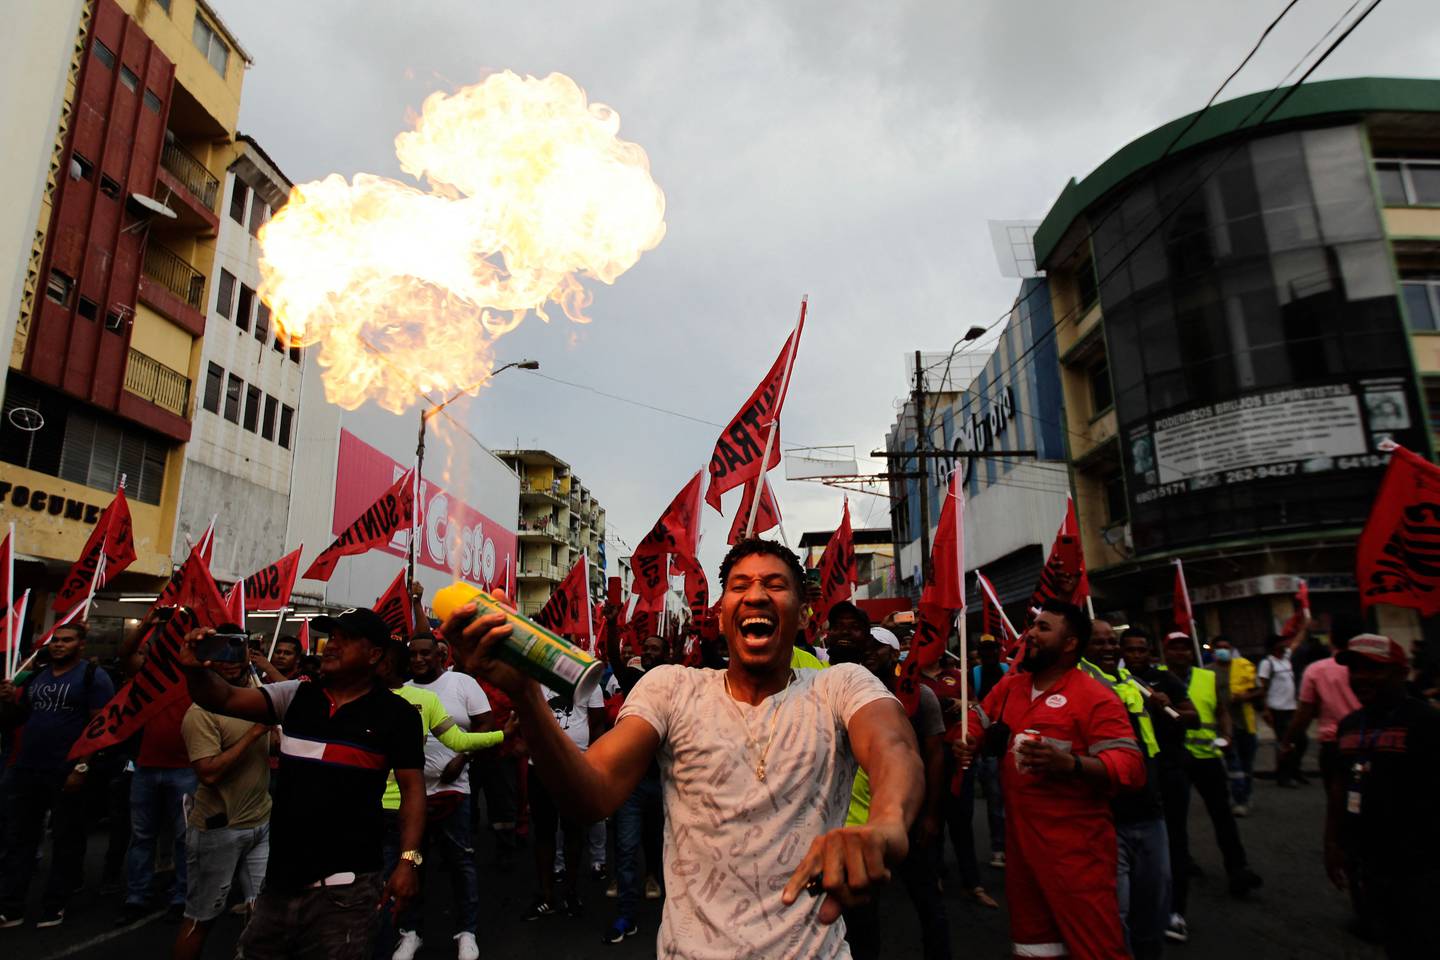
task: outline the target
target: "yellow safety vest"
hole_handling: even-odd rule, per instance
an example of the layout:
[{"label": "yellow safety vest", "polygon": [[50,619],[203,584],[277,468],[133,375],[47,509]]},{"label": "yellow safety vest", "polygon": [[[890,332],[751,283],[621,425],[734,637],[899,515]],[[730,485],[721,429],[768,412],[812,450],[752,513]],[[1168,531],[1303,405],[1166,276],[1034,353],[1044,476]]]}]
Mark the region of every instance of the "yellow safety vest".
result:
[{"label": "yellow safety vest", "polygon": [[1222,750],[1213,743],[1218,735],[1217,715],[1218,709],[1218,698],[1215,672],[1197,667],[1192,667],[1188,685],[1188,695],[1198,714],[1200,722],[1198,727],[1185,730],[1185,744],[1187,749],[1196,759],[1209,759],[1222,757]]},{"label": "yellow safety vest", "polygon": [[1115,693],[1131,716],[1134,724],[1138,729],[1145,744],[1147,758],[1157,756],[1159,752],[1159,746],[1154,734],[1153,724],[1145,708],[1143,695],[1130,676],[1129,672],[1122,668],[1119,681],[1105,673],[1102,669],[1086,659],[1082,658],[1078,665],[1080,669]]}]

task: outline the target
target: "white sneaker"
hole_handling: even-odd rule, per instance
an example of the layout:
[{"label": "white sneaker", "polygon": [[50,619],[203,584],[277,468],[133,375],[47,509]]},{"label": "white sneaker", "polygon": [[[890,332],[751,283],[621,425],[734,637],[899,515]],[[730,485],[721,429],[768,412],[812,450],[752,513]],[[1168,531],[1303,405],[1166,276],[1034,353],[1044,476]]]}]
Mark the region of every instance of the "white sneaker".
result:
[{"label": "white sneaker", "polygon": [[644,882],[644,895],[647,900],[656,900],[661,898],[662,892],[660,885],[653,876],[648,876]]},{"label": "white sneaker", "polygon": [[1178,943],[1184,943],[1188,941],[1188,927],[1184,917],[1177,913],[1172,913],[1164,935],[1168,939]]},{"label": "white sneaker", "polygon": [[413,960],[422,944],[422,940],[415,931],[401,930],[397,946],[392,955],[392,960]]},{"label": "white sneaker", "polygon": [[479,960],[479,951],[475,935],[465,930],[453,937],[457,944],[457,960]]},{"label": "white sneaker", "polygon": [[1239,818],[1243,818],[1249,815],[1249,807],[1245,804],[1237,804],[1232,807],[1232,815]]}]

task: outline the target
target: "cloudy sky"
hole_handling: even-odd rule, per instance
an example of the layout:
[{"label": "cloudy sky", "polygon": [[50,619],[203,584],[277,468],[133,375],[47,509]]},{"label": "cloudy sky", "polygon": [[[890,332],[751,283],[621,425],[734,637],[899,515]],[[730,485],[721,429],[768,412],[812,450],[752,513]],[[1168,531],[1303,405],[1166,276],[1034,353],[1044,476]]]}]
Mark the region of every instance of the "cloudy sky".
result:
[{"label": "cloudy sky", "polygon": [[[537,357],[543,373],[706,421],[726,422],[775,356],[805,292],[812,308],[782,424],[787,445],[853,444],[861,456],[880,445],[906,387],[903,356],[914,349],[945,350],[971,323],[989,324],[1007,310],[1018,284],[998,274],[985,220],[1042,217],[1068,178],[1081,177],[1130,139],[1200,106],[1249,49],[1283,1],[956,0],[869,2],[686,0],[590,3],[537,0],[302,0],[211,0],[255,60],[245,80],[241,122],[294,181],[365,172],[400,177],[392,140],[429,93],[472,83],[502,68],[535,75],[562,71],[621,115],[621,136],[644,146],[668,202],[666,239],[610,288],[596,284],[592,325],[529,322],[498,345],[499,360]],[[566,458],[608,509],[612,558],[640,539],[668,500],[710,456],[716,428],[512,371],[464,410],[472,430],[492,447],[540,446]],[[1361,75],[1440,76],[1440,23],[1431,0],[1386,0],[1319,70],[1316,79]],[[1351,4],[1351,0],[1301,0],[1226,95],[1273,87]],[[841,494],[813,483],[781,482],[775,476],[792,543],[802,530],[831,528],[839,520]],[[852,502],[856,526],[888,526],[886,500],[859,494]],[[714,571],[729,521],[708,513],[704,559]]]}]

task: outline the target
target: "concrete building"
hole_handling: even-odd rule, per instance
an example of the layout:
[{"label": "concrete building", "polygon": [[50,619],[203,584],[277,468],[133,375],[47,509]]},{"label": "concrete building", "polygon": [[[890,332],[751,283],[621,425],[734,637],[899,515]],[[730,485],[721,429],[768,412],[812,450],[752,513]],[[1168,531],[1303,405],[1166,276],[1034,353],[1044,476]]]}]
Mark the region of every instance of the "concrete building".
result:
[{"label": "concrete building", "polygon": [[545,450],[502,450],[495,453],[519,478],[519,516],[518,520],[519,560],[516,579],[516,602],[521,612],[529,615],[541,610],[556,585],[562,580],[582,555],[589,555],[591,568],[590,587],[592,598],[602,597],[605,581],[605,510],[566,462]]},{"label": "concrete building", "polygon": [[173,560],[181,563],[188,552],[187,542],[200,538],[214,514],[224,510],[224,534],[216,539],[211,570],[222,583],[246,576],[284,554],[294,458],[296,419],[305,364],[300,347],[284,348],[274,332],[269,307],[258,299],[260,246],[256,235],[271,211],[283,204],[292,185],[254,140],[242,134],[223,186],[225,214],[220,220],[213,284],[209,285],[198,402],[186,451]]},{"label": "concrete building", "polygon": [[[1377,447],[1386,437],[1431,456],[1440,390],[1440,148],[1440,80],[1361,78],[1307,84],[1276,109],[1259,94],[1216,104],[1197,120],[1183,116],[1124,146],[1083,180],[1067,184],[1035,235],[1036,258],[1049,277],[1069,456],[1084,548],[1099,606],[1162,629],[1171,624],[1171,558],[1182,557],[1204,634],[1226,633],[1252,651],[1292,613],[1297,577],[1307,578],[1316,615],[1358,614],[1353,550],[1388,459]],[[1420,627],[1411,612],[1381,607],[1377,626],[1397,637],[1414,638]]]},{"label": "concrete building", "polygon": [[[59,108],[49,117],[50,161],[39,199],[5,208],[4,217],[34,215],[18,307],[7,302],[4,323],[10,346],[0,440],[0,477],[9,495],[0,506],[0,521],[17,524],[19,586],[36,589],[36,626],[47,613],[49,591],[80,551],[91,526],[55,504],[105,505],[124,476],[131,506],[138,559],[109,591],[152,590],[169,575],[185,443],[189,437],[219,222],[220,182],[233,156],[235,131],[247,54],[204,0],[89,0],[79,6],[58,2],[48,18],[37,14],[44,28],[20,42],[53,45],[32,55],[55,73],[25,80],[23,91],[37,90],[24,134],[31,137],[46,104]],[[34,173],[23,158],[13,177]],[[99,616],[118,616],[118,609],[101,605]]]},{"label": "concrete building", "polygon": [[[893,596],[891,591],[894,563],[892,531],[886,527],[853,529],[858,585],[855,592],[855,600],[863,600]],[[808,568],[817,568],[834,530],[822,531],[807,531],[802,533],[798,545],[802,563]]]}]

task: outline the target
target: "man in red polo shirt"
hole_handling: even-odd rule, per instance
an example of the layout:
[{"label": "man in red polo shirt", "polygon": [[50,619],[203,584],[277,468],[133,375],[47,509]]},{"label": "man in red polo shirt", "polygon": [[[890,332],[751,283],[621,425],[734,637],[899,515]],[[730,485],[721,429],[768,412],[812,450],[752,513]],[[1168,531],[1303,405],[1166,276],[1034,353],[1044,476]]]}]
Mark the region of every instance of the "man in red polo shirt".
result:
[{"label": "man in red polo shirt", "polygon": [[967,768],[983,738],[987,751],[1001,750],[1002,782],[1006,807],[1007,858],[1006,885],[1014,953],[1018,957],[1069,955],[1080,959],[1128,957],[1116,895],[1117,847],[1110,800],[1116,793],[1143,787],[1146,764],[1123,706],[1109,689],[1076,668],[1089,640],[1091,624],[1084,612],[1072,604],[1048,600],[1024,636],[1023,672],[1007,673],[969,717],[969,741],[952,744],[957,757]]}]

